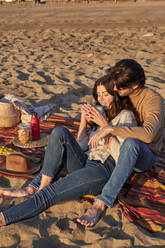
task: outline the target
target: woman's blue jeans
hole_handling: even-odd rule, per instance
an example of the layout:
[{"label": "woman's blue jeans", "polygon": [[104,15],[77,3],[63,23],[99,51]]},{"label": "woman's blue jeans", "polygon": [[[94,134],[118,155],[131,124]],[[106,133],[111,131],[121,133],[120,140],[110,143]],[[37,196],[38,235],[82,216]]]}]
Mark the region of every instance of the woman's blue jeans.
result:
[{"label": "woman's blue jeans", "polygon": [[74,137],[68,130],[62,127],[58,127],[53,130],[49,142],[46,152],[43,167],[41,171],[35,179],[30,183],[33,187],[38,188],[41,180],[41,174],[43,173],[51,177],[55,177],[57,174],[64,166],[70,174],[63,178],[46,186],[30,198],[2,212],[6,223],[6,225],[30,218],[37,215],[56,203],[75,199],[83,195],[89,194],[98,195],[96,199],[99,199],[104,202],[107,207],[112,207],[121,189],[135,167],[143,171],[147,170],[152,167],[155,161],[155,157],[146,144],[136,139],[129,138],[125,140],[122,146],[119,158],[116,167],[112,157],[110,155],[103,165],[100,161],[88,160],[86,154],[81,149]]}]

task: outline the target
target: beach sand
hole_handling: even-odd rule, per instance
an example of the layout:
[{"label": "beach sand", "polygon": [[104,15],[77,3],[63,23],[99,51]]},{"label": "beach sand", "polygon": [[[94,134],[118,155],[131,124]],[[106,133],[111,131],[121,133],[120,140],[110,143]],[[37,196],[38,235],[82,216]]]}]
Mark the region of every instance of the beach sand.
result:
[{"label": "beach sand", "polygon": [[[108,68],[114,65],[116,61],[125,58],[131,58],[136,60],[144,67],[147,78],[147,85],[158,92],[165,98],[165,83],[164,79],[165,71],[165,51],[164,47],[165,41],[165,17],[164,13],[165,7],[165,2],[139,2],[104,3],[56,4],[35,5],[31,4],[7,4],[0,6],[0,96],[9,93],[23,98],[25,103],[38,106],[50,103],[56,103],[53,112],[63,116],[79,118],[81,105],[92,100],[91,95],[91,90],[96,79],[104,74]],[[7,247],[35,248],[56,247],[60,248],[79,247],[104,248],[145,247],[149,248],[164,247],[165,237],[165,230],[160,233],[151,233],[141,227],[129,222],[124,216],[119,205],[115,205],[112,209],[108,209],[105,216],[95,227],[83,229],[76,225],[75,219],[82,214],[92,204],[82,200],[76,200],[54,206],[34,218],[4,227],[0,229],[0,248]],[[22,179],[7,178],[0,176],[0,187],[18,188],[28,183]],[[4,209],[25,199],[0,199],[0,210]]]}]

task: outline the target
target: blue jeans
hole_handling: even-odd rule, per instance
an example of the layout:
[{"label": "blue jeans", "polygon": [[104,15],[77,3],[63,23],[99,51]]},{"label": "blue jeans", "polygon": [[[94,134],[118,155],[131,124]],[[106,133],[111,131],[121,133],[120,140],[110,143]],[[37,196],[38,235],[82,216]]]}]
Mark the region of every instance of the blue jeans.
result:
[{"label": "blue jeans", "polygon": [[137,170],[143,172],[149,169],[154,165],[155,161],[155,156],[148,147],[147,145],[139,140],[132,138],[127,138],[123,143],[123,144],[120,149],[120,154],[116,165],[114,169],[110,178],[104,187],[101,194],[95,199],[98,199],[104,202],[104,204],[108,207],[112,207],[114,203],[114,202],[118,195],[124,184],[131,174],[134,169],[139,169]]},{"label": "blue jeans", "polygon": [[[50,184],[45,187],[30,198],[21,203],[2,212],[6,223],[6,225],[36,216],[38,214],[56,203],[76,199],[85,194],[100,195],[96,197],[104,202],[106,206],[111,207],[113,206],[114,202],[125,182],[132,172],[135,167],[143,171],[147,170],[153,166],[155,159],[155,157],[145,143],[135,139],[126,139],[121,148],[121,152],[116,167],[112,157],[110,155],[103,165],[100,161],[88,160],[86,156],[72,135],[67,129],[61,127],[54,129],[50,137],[50,140],[46,151],[43,168],[39,174],[31,183],[32,187],[38,188],[41,180],[41,173],[54,177],[64,165],[67,168],[70,174],[58,181]],[[57,151],[52,147],[57,147]],[[59,161],[56,159],[58,157]]]},{"label": "blue jeans", "polygon": [[52,178],[55,178],[60,171],[64,168],[67,169],[68,173],[70,173],[76,170],[83,168],[85,164],[87,159],[87,155],[83,152],[81,148],[77,142],[75,138],[69,130],[63,127],[58,127],[53,130],[49,139],[48,146],[46,150],[44,158],[43,167],[41,171],[36,177],[30,184],[31,185],[35,188],[39,188],[42,174],[46,175]]}]

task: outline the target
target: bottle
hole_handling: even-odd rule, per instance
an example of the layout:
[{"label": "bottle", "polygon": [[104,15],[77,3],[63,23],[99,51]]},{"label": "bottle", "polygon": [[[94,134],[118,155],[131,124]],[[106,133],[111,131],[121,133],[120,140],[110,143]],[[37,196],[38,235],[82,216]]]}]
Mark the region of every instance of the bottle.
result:
[{"label": "bottle", "polygon": [[101,105],[94,105],[95,108],[104,116],[105,116],[105,112],[103,106]]},{"label": "bottle", "polygon": [[34,111],[32,114],[31,121],[31,125],[32,139],[35,140],[39,140],[40,138],[40,129],[39,120],[36,113]]}]

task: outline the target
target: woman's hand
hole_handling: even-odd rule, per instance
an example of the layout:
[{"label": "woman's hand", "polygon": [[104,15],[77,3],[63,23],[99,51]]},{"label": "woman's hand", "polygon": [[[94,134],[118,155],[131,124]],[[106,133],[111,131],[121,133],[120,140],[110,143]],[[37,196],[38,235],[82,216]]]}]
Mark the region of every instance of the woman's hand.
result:
[{"label": "woman's hand", "polygon": [[89,104],[84,104],[82,107],[82,113],[86,114],[85,115],[85,117],[88,122],[92,122],[96,124],[101,127],[104,127],[108,125],[108,122],[105,116],[102,115],[96,108]]},{"label": "woman's hand", "polygon": [[[97,148],[98,144],[100,139],[108,137],[107,138],[108,140],[112,129],[112,127],[108,125],[108,126],[105,127],[98,131],[97,133],[92,136],[88,143],[89,146],[90,144],[92,148]],[[110,138],[110,141],[108,142],[110,142],[112,138]]]},{"label": "woman's hand", "polygon": [[86,108],[84,107],[86,104],[82,106],[81,109],[81,119],[82,119],[87,122],[89,123],[90,122],[90,118],[87,113]]},{"label": "woman's hand", "polygon": [[90,121],[88,117],[83,109],[83,106],[81,109],[81,119],[78,132],[77,137],[77,141],[81,141],[86,137],[88,136],[87,126],[87,122],[88,122]]}]

